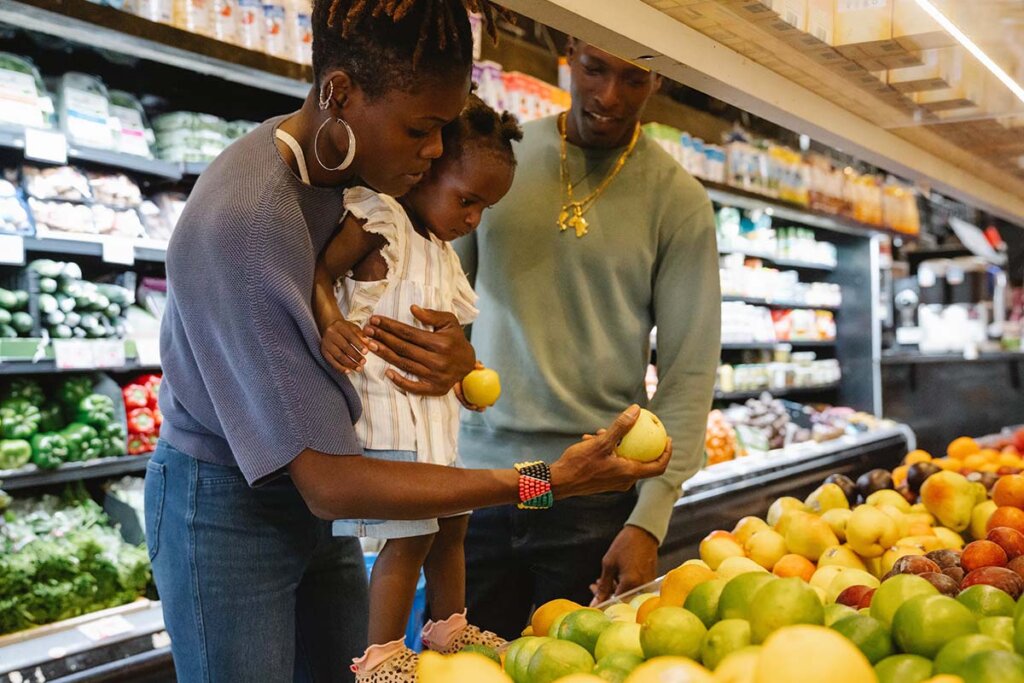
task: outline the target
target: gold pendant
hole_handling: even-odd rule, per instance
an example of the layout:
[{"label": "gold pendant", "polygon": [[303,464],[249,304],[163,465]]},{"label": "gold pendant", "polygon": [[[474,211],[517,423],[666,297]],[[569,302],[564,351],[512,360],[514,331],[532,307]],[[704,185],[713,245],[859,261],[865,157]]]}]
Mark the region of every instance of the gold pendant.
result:
[{"label": "gold pendant", "polygon": [[558,217],[557,224],[559,228],[562,232],[566,231],[569,227],[569,221],[568,223],[569,215],[567,209],[563,208],[560,213]]},{"label": "gold pendant", "polygon": [[570,222],[570,224],[575,230],[578,239],[587,234],[589,223],[583,216],[582,208],[578,203],[574,207],[574,214]]}]

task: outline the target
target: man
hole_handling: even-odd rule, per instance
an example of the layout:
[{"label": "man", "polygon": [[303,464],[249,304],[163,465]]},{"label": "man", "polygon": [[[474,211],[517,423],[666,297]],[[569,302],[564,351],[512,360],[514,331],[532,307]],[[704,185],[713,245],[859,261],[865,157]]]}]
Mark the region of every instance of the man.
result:
[{"label": "man", "polygon": [[720,351],[720,293],[713,209],[704,188],[638,129],[640,113],[662,81],[658,75],[574,39],[567,50],[572,77],[572,107],[566,115],[526,124],[524,141],[517,146],[518,170],[511,192],[484,219],[477,232],[458,245],[465,269],[475,278],[481,313],[471,332],[478,358],[501,374],[504,393],[494,408],[463,418],[460,452],[469,467],[495,467],[556,452],[633,401],[646,405],[645,380],[651,328],[657,326],[656,355],[660,384],[649,407],[662,419],[675,442],[675,455],[666,474],[625,493],[604,494],[557,505],[551,510],[530,517],[510,506],[478,511],[472,517],[466,545],[468,606],[474,622],[507,638],[518,636],[533,607],[559,596],[586,603],[605,599],[657,578],[657,553],[683,482],[703,464],[703,439]]}]

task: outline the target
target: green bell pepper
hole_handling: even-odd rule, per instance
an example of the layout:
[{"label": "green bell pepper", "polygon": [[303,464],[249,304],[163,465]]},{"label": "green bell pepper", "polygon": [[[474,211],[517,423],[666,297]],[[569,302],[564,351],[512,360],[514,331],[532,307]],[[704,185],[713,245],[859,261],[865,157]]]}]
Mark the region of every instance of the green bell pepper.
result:
[{"label": "green bell pepper", "polygon": [[9,399],[21,399],[26,400],[38,407],[42,407],[46,401],[45,395],[42,388],[38,382],[27,378],[15,378],[10,383],[3,397]]},{"label": "green bell pepper", "polygon": [[32,450],[31,445],[28,441],[19,439],[10,439],[8,440],[0,440],[0,469],[6,470],[19,468],[28,463],[32,455]]},{"label": "green bell pepper", "polygon": [[91,394],[80,401],[77,408],[77,421],[100,429],[113,422],[115,411],[113,400],[108,396],[100,394]]},{"label": "green bell pepper", "polygon": [[91,378],[87,376],[79,376],[66,379],[60,386],[58,390],[59,401],[72,410],[76,410],[80,401],[93,393],[93,383]]},{"label": "green bell pepper", "polygon": [[103,443],[103,457],[109,457],[124,456],[127,452],[127,434],[125,426],[119,422],[111,422],[101,429],[99,429],[100,437]]},{"label": "green bell pepper", "polygon": [[38,431],[41,415],[39,408],[28,401],[23,399],[8,399],[0,403],[0,433],[5,439],[28,440]]},{"label": "green bell pepper", "polygon": [[32,462],[42,469],[54,469],[68,460],[69,451],[68,444],[62,435],[55,433],[41,433],[35,435],[31,440],[32,452]]},{"label": "green bell pepper", "polygon": [[40,407],[41,417],[39,427],[39,432],[56,432],[63,428],[64,422],[61,410],[59,405],[55,403],[50,403]]},{"label": "green bell pepper", "polygon": [[84,461],[100,457],[102,450],[102,442],[98,433],[93,427],[80,423],[71,423],[60,432],[66,441],[69,448],[68,461]]}]

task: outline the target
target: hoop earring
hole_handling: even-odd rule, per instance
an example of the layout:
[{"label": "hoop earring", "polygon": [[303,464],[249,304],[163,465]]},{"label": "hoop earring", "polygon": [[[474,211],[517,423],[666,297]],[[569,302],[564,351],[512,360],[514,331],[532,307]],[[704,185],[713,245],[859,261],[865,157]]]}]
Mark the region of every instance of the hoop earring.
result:
[{"label": "hoop earring", "polygon": [[329,109],[331,99],[333,96],[333,81],[329,81],[326,96],[324,93],[324,89],[321,90],[319,98],[319,107],[321,111]]},{"label": "hoop earring", "polygon": [[317,161],[324,170],[331,171],[339,171],[347,169],[352,163],[354,159],[356,148],[356,140],[353,132],[349,124],[341,118],[333,119],[334,120],[344,126],[347,132],[348,138],[348,150],[346,156],[339,165],[332,168],[325,165],[319,157],[318,146],[319,135],[328,122],[333,120],[327,117],[318,129],[314,139],[314,154]]}]

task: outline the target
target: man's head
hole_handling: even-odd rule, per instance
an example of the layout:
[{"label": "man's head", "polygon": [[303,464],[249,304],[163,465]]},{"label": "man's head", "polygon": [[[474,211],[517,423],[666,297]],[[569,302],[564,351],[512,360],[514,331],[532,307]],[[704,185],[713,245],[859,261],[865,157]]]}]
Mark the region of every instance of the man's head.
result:
[{"label": "man's head", "polygon": [[567,122],[567,133],[570,141],[580,146],[598,148],[613,148],[627,144],[643,109],[650,97],[661,86],[661,76],[612,55],[582,41],[570,37],[568,48],[568,57],[572,78],[571,91],[572,103]]}]

